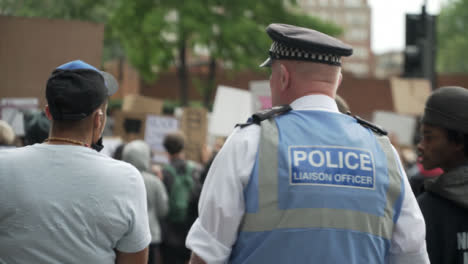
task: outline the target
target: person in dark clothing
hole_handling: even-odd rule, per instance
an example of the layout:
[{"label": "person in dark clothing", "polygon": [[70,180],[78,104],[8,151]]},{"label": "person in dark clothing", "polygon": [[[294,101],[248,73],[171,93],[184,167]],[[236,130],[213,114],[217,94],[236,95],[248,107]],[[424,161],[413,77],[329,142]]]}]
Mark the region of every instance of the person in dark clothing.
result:
[{"label": "person in dark clothing", "polygon": [[46,116],[44,111],[35,112],[31,111],[24,113],[24,128],[25,132],[24,139],[24,145],[33,145],[37,143],[42,143],[48,138],[49,134],[50,126],[50,122]]},{"label": "person in dark clothing", "polygon": [[126,144],[124,143],[123,143],[118,146],[117,147],[114,152],[112,156],[112,158],[116,159],[117,160],[122,160],[122,158],[123,150]]},{"label": "person in dark clothing", "polygon": [[[420,195],[425,192],[424,183],[426,179],[432,178],[440,176],[444,171],[440,168],[436,168],[428,170],[424,168],[419,159],[418,158],[408,166],[406,170],[409,181],[413,192],[416,198]],[[421,140],[420,133],[414,133],[413,138],[413,145],[416,147]],[[421,122],[416,122],[415,127],[415,131],[421,131]],[[422,117],[418,117],[419,121]]]},{"label": "person in dark clothing", "polygon": [[429,170],[425,170],[422,164],[418,161],[410,167],[407,172],[407,173],[412,190],[416,198],[420,195],[425,192],[424,185],[425,180],[439,176],[443,173],[442,169],[438,168],[433,169]]},{"label": "person in dark clothing", "polygon": [[163,145],[169,156],[169,164],[163,167],[163,181],[168,193],[169,199],[169,215],[162,221],[163,239],[163,243],[161,249],[164,263],[173,264],[184,264],[188,262],[190,257],[190,252],[185,246],[185,240],[191,226],[197,217],[197,209],[198,201],[201,189],[200,176],[200,167],[193,162],[186,160],[184,153],[185,138],[183,134],[178,132],[168,134],[164,139]]},{"label": "person in dark clothing", "polygon": [[421,129],[422,139],[418,145],[418,150],[424,169],[442,168],[444,172],[441,176],[425,181],[425,192],[417,198],[426,223],[427,235],[426,237],[428,253],[432,264],[468,264],[468,111],[466,107],[468,103],[468,90],[461,87],[445,87],[435,90],[427,100]]}]

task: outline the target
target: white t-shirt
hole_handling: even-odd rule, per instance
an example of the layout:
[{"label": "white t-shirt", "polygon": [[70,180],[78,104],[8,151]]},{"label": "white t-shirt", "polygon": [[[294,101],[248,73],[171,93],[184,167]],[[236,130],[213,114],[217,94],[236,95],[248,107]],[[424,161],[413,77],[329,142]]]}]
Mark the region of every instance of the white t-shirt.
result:
[{"label": "white t-shirt", "polygon": [[89,148],[80,146],[37,144],[32,146],[9,150],[0,150],[0,263],[115,263],[115,249],[127,253],[140,251],[149,245],[151,238],[148,222],[145,185],[138,170],[129,164],[112,159]]},{"label": "white t-shirt", "polygon": [[[252,125],[242,129],[236,128],[217,155],[210,169],[202,191],[199,203],[199,216],[191,228],[186,241],[186,246],[207,262],[211,264],[226,263],[231,253],[232,248],[237,238],[237,233],[245,211],[243,190],[249,181],[257,153],[260,136],[260,126]],[[422,264],[429,263],[426,247],[425,236],[425,222],[410,186],[406,175],[402,175],[405,187],[404,198],[400,215],[395,225],[390,247],[387,263],[415,263]],[[295,110],[305,110],[339,112],[336,103],[332,98],[322,95],[309,95],[295,100],[290,106]]]}]

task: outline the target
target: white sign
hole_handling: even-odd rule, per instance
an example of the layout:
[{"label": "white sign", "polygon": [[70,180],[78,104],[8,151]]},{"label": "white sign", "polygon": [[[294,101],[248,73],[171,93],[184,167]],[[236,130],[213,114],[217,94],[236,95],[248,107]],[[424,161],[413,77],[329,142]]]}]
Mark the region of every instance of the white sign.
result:
[{"label": "white sign", "polygon": [[413,116],[397,114],[392,112],[377,111],[373,113],[373,123],[377,124],[389,132],[395,134],[397,138],[399,144],[405,146],[413,146],[413,139],[415,131],[417,119]]},{"label": "white sign", "polygon": [[251,81],[249,84],[250,89],[252,96],[252,108],[254,113],[259,111],[262,110],[267,109],[272,107],[271,95],[270,84],[268,80],[264,80],[266,81]]},{"label": "white sign", "polygon": [[116,150],[123,142],[121,138],[119,137],[103,137],[103,143],[104,147],[101,152],[101,153],[106,155],[107,156],[112,157],[114,154]]},{"label": "white sign", "polygon": [[28,110],[38,110],[38,98],[4,98],[0,100],[0,114],[1,119],[5,121],[11,125],[14,131],[17,136],[24,136],[24,129],[23,112],[21,111]]},{"label": "white sign", "polygon": [[149,145],[153,152],[153,161],[160,163],[168,163],[168,161],[163,144],[164,137],[169,133],[177,131],[179,128],[179,123],[177,119],[172,117],[152,115],[147,115],[145,133],[145,140]]},{"label": "white sign", "polygon": [[212,114],[210,119],[209,130],[208,130],[211,135],[218,136],[228,136],[232,131],[237,123],[242,123],[246,122],[253,112],[252,109],[252,97],[250,92],[243,90],[225,86],[218,86],[216,94]]}]

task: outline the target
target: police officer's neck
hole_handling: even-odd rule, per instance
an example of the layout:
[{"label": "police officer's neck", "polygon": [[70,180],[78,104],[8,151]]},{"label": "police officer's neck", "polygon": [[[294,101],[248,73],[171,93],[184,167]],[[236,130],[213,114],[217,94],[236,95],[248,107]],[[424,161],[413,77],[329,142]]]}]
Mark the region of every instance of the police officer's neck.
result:
[{"label": "police officer's neck", "polygon": [[323,83],[310,83],[309,86],[296,87],[292,89],[290,93],[285,94],[283,100],[282,104],[290,104],[296,100],[302,97],[310,95],[322,95],[327,96],[333,99],[335,99],[334,98],[336,94],[336,90],[333,86],[333,84]]},{"label": "police officer's neck", "polygon": [[288,73],[287,78],[287,85],[279,89],[279,95],[281,98],[282,104],[290,104],[295,100],[306,95],[317,94],[325,95],[334,98],[341,80],[341,69],[337,66],[332,66],[320,63],[316,63],[296,61],[281,61]]}]

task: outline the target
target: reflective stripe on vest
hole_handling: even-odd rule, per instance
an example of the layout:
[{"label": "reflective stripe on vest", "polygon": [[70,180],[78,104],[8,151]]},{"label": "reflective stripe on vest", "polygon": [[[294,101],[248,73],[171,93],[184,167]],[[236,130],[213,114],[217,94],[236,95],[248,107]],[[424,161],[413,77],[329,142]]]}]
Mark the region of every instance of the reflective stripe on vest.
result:
[{"label": "reflective stripe on vest", "polygon": [[394,209],[398,199],[401,194],[401,178],[398,165],[396,161],[392,148],[387,137],[377,136],[378,142],[385,154],[387,161],[389,183],[386,195],[387,199],[383,217],[382,216],[354,210],[325,208],[295,208],[282,210],[278,208],[278,174],[277,170],[278,158],[278,130],[275,122],[272,118],[271,120],[266,120],[261,123],[261,133],[258,157],[258,199],[259,205],[258,212],[245,214],[240,230],[242,232],[255,232],[268,231],[285,228],[328,228],[350,230],[367,233],[390,240],[392,236],[394,223]]}]

